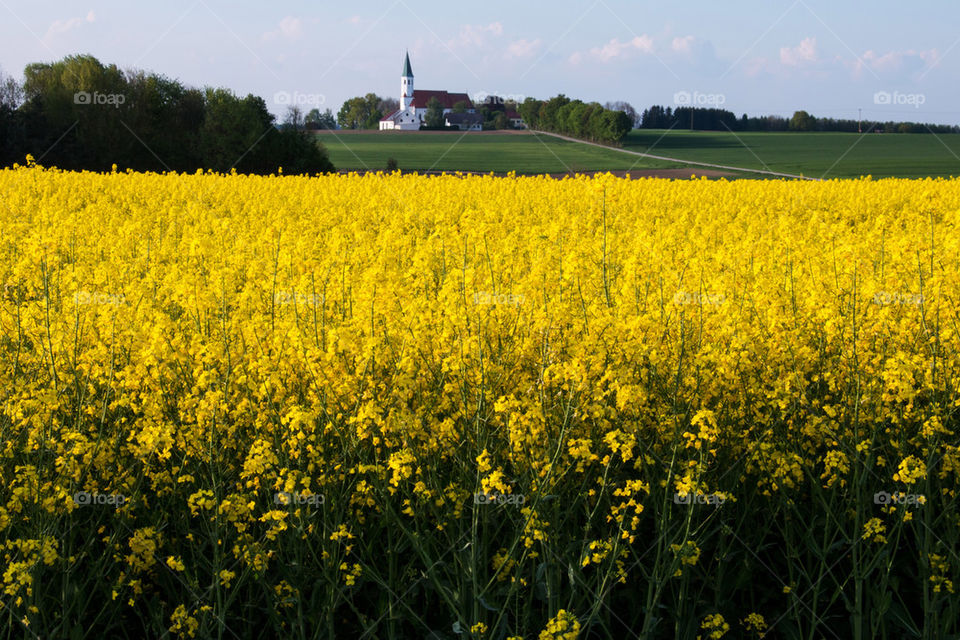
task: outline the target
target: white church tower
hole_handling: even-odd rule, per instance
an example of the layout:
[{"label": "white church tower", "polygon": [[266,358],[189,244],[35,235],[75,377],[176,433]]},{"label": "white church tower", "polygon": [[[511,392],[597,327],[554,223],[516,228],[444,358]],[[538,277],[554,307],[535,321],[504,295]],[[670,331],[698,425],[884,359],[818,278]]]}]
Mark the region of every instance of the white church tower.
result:
[{"label": "white church tower", "polygon": [[406,52],[403,70],[401,78],[400,110],[405,110],[409,107],[413,100],[414,90],[414,78],[409,58],[408,52]]}]

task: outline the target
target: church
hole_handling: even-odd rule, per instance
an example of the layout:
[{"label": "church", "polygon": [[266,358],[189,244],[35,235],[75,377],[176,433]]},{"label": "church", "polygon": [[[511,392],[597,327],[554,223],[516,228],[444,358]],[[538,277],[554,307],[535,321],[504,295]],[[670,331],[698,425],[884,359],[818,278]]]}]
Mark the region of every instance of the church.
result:
[{"label": "church", "polygon": [[[398,110],[381,119],[379,125],[379,130],[419,130],[425,119],[429,103],[434,97],[439,101],[443,109],[445,125],[458,127],[462,130],[471,130],[478,131],[482,129],[482,117],[477,113],[473,103],[466,93],[450,93],[446,91],[428,90],[415,90],[413,74],[408,52],[405,56],[401,78],[401,90]],[[466,111],[462,113],[454,113],[454,106],[461,102],[466,104]]]}]

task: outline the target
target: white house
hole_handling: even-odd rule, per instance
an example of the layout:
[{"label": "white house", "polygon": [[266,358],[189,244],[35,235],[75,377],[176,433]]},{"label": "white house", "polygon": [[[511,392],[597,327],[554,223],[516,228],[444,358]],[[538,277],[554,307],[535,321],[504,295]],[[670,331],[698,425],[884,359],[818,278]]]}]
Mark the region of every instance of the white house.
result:
[{"label": "white house", "polygon": [[[401,77],[401,92],[398,110],[381,119],[379,125],[379,130],[419,130],[425,119],[429,102],[435,97],[442,106],[446,124],[459,126],[461,129],[478,130],[482,129],[482,122],[469,96],[465,93],[451,93],[444,91],[414,89],[414,78],[408,54],[406,54]],[[454,106],[461,102],[466,104],[466,113],[454,113]]]}]

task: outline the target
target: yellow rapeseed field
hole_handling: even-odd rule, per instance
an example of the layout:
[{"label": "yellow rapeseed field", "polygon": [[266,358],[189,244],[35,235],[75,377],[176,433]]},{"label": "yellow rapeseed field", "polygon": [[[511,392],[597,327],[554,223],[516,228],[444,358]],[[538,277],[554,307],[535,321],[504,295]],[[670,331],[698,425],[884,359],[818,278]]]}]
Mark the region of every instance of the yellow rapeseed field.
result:
[{"label": "yellow rapeseed field", "polygon": [[0,637],[606,638],[826,637],[942,637],[960,632],[957,595],[960,371],[960,180],[674,181],[652,179],[377,175],[312,177],[63,172],[30,164],[0,171],[0,391],[0,544],[3,550]]}]

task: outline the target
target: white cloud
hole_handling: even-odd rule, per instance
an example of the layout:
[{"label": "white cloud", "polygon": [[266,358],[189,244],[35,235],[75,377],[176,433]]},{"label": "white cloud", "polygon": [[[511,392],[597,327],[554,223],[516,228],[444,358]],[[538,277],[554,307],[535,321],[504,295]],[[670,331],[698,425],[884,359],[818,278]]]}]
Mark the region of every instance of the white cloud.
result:
[{"label": "white cloud", "polygon": [[695,37],[691,35],[683,37],[675,37],[672,42],[671,47],[673,51],[677,53],[688,54],[692,53],[693,46],[695,39]]},{"label": "white cloud", "polygon": [[95,22],[95,14],[92,10],[88,12],[85,18],[81,17],[75,17],[65,20],[55,20],[48,29],[43,39],[46,41],[54,37],[68,32],[79,27],[85,23],[91,23]]},{"label": "white cloud", "polygon": [[533,40],[520,39],[509,44],[507,48],[507,57],[512,58],[520,58],[532,56],[543,42],[538,38]]},{"label": "white cloud", "polygon": [[478,47],[487,43],[490,37],[500,37],[503,33],[503,25],[499,22],[494,22],[487,25],[463,25],[457,38],[452,40],[447,43],[450,48],[459,48],[475,46]]},{"label": "white cloud", "polygon": [[804,39],[795,47],[782,47],[780,50],[780,63],[786,66],[798,67],[817,62],[818,58],[817,53],[817,42],[815,37],[809,37]]},{"label": "white cloud", "polygon": [[627,57],[636,52],[649,54],[654,52],[653,38],[645,34],[622,42],[616,38],[612,39],[601,47],[592,48],[588,54],[576,52],[570,56],[569,61],[574,64],[578,64],[588,57],[606,63],[621,58]]},{"label": "white cloud", "polygon": [[272,41],[281,38],[285,40],[291,41],[299,39],[303,34],[303,24],[301,19],[290,16],[282,18],[277,29],[264,33],[262,37],[263,41]]},{"label": "white cloud", "polygon": [[863,71],[869,69],[876,73],[916,73],[936,65],[940,59],[940,55],[936,49],[922,51],[912,50],[890,51],[883,53],[879,53],[869,49],[850,65],[854,75],[858,77],[862,75]]},{"label": "white cloud", "polygon": [[936,49],[926,50],[894,50],[883,52],[868,50],[858,56],[853,53],[829,57],[820,55],[815,38],[807,38],[795,47],[782,47],[778,58],[755,57],[744,61],[739,65],[745,76],[753,78],[765,75],[784,77],[794,70],[808,76],[822,78],[851,76],[857,80],[869,75],[875,79],[882,75],[887,79],[908,80],[911,76],[915,78],[938,64],[942,57]]}]

